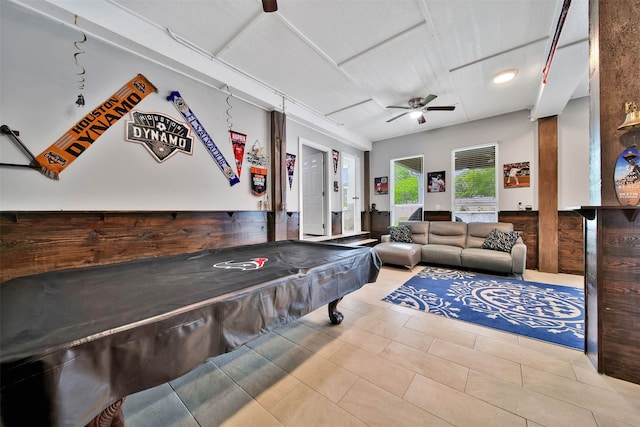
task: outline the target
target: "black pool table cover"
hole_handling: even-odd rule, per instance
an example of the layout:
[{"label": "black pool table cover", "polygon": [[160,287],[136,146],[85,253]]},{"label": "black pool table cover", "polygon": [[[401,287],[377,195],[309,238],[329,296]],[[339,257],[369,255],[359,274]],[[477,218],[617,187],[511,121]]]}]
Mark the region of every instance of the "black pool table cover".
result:
[{"label": "black pool table cover", "polygon": [[230,351],[271,330],[298,318],[376,280],[381,263],[373,248],[289,240],[139,260],[115,264],[52,272],[12,279],[0,285],[0,380],[2,425],[49,425],[72,426],[85,425],[106,407],[122,397],[172,380],[186,373],[210,357]]}]

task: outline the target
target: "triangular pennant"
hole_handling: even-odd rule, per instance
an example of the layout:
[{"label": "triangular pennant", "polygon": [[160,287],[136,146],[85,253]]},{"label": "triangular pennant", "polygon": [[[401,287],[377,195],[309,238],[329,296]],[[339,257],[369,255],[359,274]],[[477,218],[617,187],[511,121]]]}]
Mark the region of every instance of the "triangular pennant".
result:
[{"label": "triangular pennant", "polygon": [[236,164],[238,177],[241,177],[241,172],[247,136],[244,134],[230,130],[230,138],[233,146]]}]

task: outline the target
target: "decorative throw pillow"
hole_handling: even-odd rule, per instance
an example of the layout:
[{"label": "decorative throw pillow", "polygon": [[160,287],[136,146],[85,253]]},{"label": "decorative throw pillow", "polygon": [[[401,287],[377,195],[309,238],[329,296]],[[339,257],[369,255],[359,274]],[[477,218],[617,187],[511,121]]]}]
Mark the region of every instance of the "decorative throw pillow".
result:
[{"label": "decorative throw pillow", "polygon": [[390,234],[390,240],[393,242],[413,243],[412,237],[412,233],[410,227],[402,225],[400,226],[392,226],[388,227]]},{"label": "decorative throw pillow", "polygon": [[514,231],[506,232],[499,231],[498,229],[493,229],[489,234],[483,243],[481,248],[501,251],[510,253],[513,247],[520,236],[520,233]]}]

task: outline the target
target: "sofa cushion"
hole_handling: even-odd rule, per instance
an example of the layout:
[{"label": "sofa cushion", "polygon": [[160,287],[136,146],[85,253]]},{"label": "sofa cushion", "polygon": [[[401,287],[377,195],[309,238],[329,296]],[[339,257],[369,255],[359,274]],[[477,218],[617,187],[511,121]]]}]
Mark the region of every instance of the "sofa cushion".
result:
[{"label": "sofa cushion", "polygon": [[431,221],[429,228],[429,244],[446,245],[455,246],[461,248],[465,248],[467,237],[467,224],[463,222],[435,221]]},{"label": "sofa cushion", "polygon": [[493,229],[487,237],[482,245],[482,249],[487,249],[505,252],[510,253],[514,245],[520,236],[518,232],[511,231],[507,232],[504,232],[497,229]]},{"label": "sofa cushion", "polygon": [[468,248],[461,251],[461,263],[463,267],[471,269],[508,273],[512,271],[512,256],[508,253],[499,251],[476,248]]},{"label": "sofa cushion", "polygon": [[384,242],[376,245],[374,248],[377,254],[384,264],[390,264],[407,266],[411,268],[420,262],[421,258],[421,245],[412,243],[390,242]]},{"label": "sofa cushion", "polygon": [[496,229],[504,232],[513,231],[513,224],[504,222],[472,222],[467,224],[468,231],[467,236],[466,248],[482,248],[482,245],[493,229]]},{"label": "sofa cushion", "polygon": [[397,226],[392,226],[388,227],[390,234],[390,238],[391,242],[413,243],[411,230],[409,227],[402,225]]},{"label": "sofa cushion", "polygon": [[412,237],[414,243],[423,244],[428,244],[429,221],[403,221],[398,224],[407,226],[411,229]]},{"label": "sofa cushion", "polygon": [[461,266],[461,256],[462,248],[455,246],[435,244],[430,244],[426,245],[423,245],[421,250],[423,262],[431,264],[438,264],[456,266]]}]

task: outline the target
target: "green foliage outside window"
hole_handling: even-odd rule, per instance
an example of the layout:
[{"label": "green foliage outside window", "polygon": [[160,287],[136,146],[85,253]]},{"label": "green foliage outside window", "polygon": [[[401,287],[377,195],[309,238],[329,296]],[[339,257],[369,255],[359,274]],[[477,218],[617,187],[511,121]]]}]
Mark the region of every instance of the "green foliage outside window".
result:
[{"label": "green foliage outside window", "polygon": [[409,204],[418,203],[419,199],[419,187],[418,176],[409,169],[400,164],[396,163],[395,165],[394,196],[394,204],[398,205],[401,204]]},{"label": "green foliage outside window", "polygon": [[496,197],[495,168],[491,167],[492,168],[474,169],[469,169],[462,172],[455,178],[455,198],[460,199],[479,197]]}]

